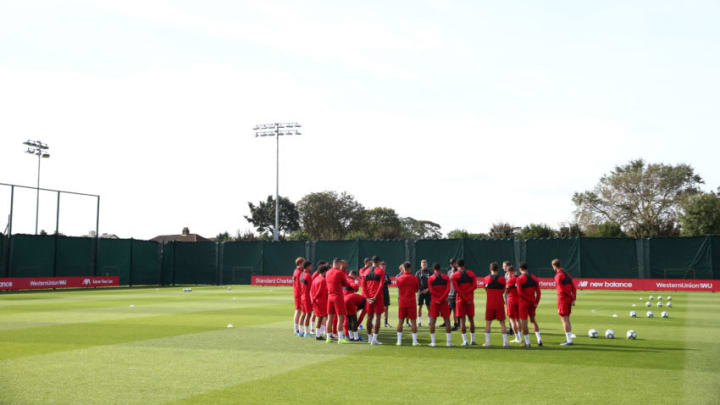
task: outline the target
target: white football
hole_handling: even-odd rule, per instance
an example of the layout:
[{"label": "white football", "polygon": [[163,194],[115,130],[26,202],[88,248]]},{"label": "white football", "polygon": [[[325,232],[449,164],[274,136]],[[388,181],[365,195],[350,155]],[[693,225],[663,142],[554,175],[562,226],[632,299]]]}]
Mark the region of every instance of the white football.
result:
[{"label": "white football", "polygon": [[228,324],[227,327],[228,328],[232,328],[235,327],[231,324]]},{"label": "white football", "polygon": [[632,330],[628,330],[626,334],[627,339],[634,340],[637,338],[637,334],[636,331]]},{"label": "white football", "polygon": [[636,307],[636,304],[632,304],[632,307]]},{"label": "white football", "polygon": [[658,296],[657,299],[659,301],[663,300],[662,299],[662,296]]},{"label": "white football", "polygon": [[667,301],[671,301],[672,299],[672,297],[671,296],[667,296],[666,299]]},{"label": "white football", "polygon": [[648,318],[652,318],[654,317],[654,313],[652,311],[648,311],[646,314],[646,315]]},{"label": "white football", "polygon": [[669,313],[667,312],[662,312],[661,314],[662,318],[669,318]]},{"label": "white football", "polygon": [[663,304],[662,302],[657,302],[657,307],[660,308],[664,305]]},{"label": "white football", "polygon": [[134,308],[135,307],[134,304],[130,304],[129,306],[130,308]]},{"label": "white football", "polygon": [[649,301],[645,303],[646,307],[650,307],[651,305],[651,304]]},{"label": "white football", "polygon": [[669,302],[666,304],[668,308],[672,308],[672,304],[673,303]]},{"label": "white football", "polygon": [[653,300],[655,298],[653,296],[649,296],[649,300]]},{"label": "white football", "polygon": [[615,331],[611,329],[609,329],[605,331],[605,337],[608,339],[614,339],[615,337]]},{"label": "white football", "polygon": [[637,316],[637,312],[635,311],[631,311],[630,314],[631,317],[636,318]]},{"label": "white football", "polygon": [[618,318],[618,314],[613,314],[612,317],[614,318]]},{"label": "white football", "polygon": [[599,332],[595,329],[590,329],[588,332],[588,336],[591,338],[598,338],[599,334]]}]

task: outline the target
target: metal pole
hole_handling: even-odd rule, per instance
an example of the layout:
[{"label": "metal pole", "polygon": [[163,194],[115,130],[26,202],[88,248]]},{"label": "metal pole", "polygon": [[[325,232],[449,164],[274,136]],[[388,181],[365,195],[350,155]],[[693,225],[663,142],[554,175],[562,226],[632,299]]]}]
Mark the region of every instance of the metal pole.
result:
[{"label": "metal pole", "polygon": [[279,241],[279,204],[280,206],[279,197],[279,135],[279,124],[276,124],[276,197],[275,218],[274,241]]},{"label": "metal pole", "polygon": [[57,193],[56,216],[56,226],[55,233],[56,235],[59,234],[59,217],[60,201],[60,197],[61,195],[59,191]]},{"label": "metal pole", "polygon": [[8,227],[8,236],[9,238],[12,234],[13,215],[14,201],[14,190],[15,186],[11,184],[11,194],[10,209],[10,213]]},{"label": "metal pole", "polygon": [[99,217],[100,201],[100,197],[98,194],[97,198],[96,219],[96,227],[95,246],[94,261],[93,265],[94,265],[93,275],[97,276],[98,259],[99,251]]},{"label": "metal pole", "polygon": [[38,233],[38,229],[39,207],[39,202],[40,180],[40,166],[41,162],[42,152],[41,150],[38,150],[38,162],[37,179],[36,202],[36,214],[35,231],[35,235],[39,234]]}]

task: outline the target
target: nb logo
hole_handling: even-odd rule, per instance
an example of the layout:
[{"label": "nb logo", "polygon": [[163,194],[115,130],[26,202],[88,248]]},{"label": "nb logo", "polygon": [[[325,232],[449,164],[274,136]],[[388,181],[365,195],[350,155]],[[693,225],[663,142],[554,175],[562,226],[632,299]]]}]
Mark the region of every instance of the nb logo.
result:
[{"label": "nb logo", "polygon": [[586,287],[588,285],[588,281],[582,281],[578,283],[578,286],[581,287]]}]

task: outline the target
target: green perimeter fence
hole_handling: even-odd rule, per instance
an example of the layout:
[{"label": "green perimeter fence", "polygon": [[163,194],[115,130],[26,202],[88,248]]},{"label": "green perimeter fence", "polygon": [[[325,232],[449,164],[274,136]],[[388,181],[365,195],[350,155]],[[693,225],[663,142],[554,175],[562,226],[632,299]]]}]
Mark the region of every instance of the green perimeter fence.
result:
[{"label": "green perimeter fence", "polygon": [[32,277],[110,275],[119,276],[121,285],[230,284],[249,284],[252,275],[291,275],[295,258],[301,255],[315,262],[341,257],[348,260],[350,270],[359,268],[364,257],[379,255],[387,262],[390,274],[395,274],[399,264],[409,260],[417,269],[423,258],[431,264],[438,262],[446,269],[450,258],[464,257],[468,268],[484,273],[489,262],[509,260],[515,263],[526,261],[534,273],[542,277],[553,276],[550,261],[557,257],[575,277],[592,278],[663,278],[720,279],[720,236],[645,239],[583,238],[514,240],[484,240],[466,239],[444,240],[371,241],[367,240],[294,242],[172,242],[162,245],[156,242],[130,239],[101,239],[47,235],[18,235],[10,237],[0,236],[0,277]]}]

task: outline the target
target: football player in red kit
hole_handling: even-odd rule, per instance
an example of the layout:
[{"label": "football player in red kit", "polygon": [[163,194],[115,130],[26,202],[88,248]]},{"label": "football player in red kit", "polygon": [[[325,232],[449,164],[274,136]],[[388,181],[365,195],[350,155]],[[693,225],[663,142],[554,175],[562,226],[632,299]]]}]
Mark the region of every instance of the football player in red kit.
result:
[{"label": "football player in red kit", "polygon": [[302,308],[301,299],[300,280],[303,270],[303,264],[306,259],[299,257],[295,260],[296,268],[294,271],[292,278],[293,294],[295,309],[294,318],[294,334],[297,336],[301,334],[300,319],[302,312]]},{"label": "football player in red kit", "polygon": [[[541,297],[541,292],[538,279],[533,275],[529,273],[528,267],[527,263],[521,263],[519,266],[521,274],[516,281],[516,288],[519,299],[518,316],[524,337],[525,343],[525,347],[530,347],[530,342],[528,328],[528,316],[534,324],[535,322],[535,313]],[[542,342],[537,328],[536,333],[538,340],[538,345],[542,347]]]},{"label": "football player in red kit", "polygon": [[449,277],[443,273],[439,264],[435,263],[433,266],[434,273],[428,278],[428,287],[431,297],[429,312],[430,321],[429,325],[431,340],[430,347],[436,347],[435,334],[435,329],[436,321],[439,316],[443,316],[446,333],[446,346],[450,347],[454,345],[451,342],[451,338],[450,309],[448,303],[448,297],[450,290],[451,283]]},{"label": "football player in red kit", "polygon": [[515,268],[510,264],[505,270],[508,276],[506,283],[506,294],[507,298],[506,302],[507,314],[514,338],[510,343],[521,343],[522,341],[521,329],[519,323],[519,299],[516,287],[517,276]]},{"label": "football player in red kit", "polygon": [[380,321],[381,317],[385,310],[385,306],[383,294],[383,287],[385,283],[385,272],[380,266],[382,259],[378,256],[374,256],[372,260],[372,264],[370,268],[366,269],[361,281],[362,294],[367,300],[366,304],[368,316],[367,324],[368,342],[373,345],[378,345],[382,344],[378,339]]},{"label": "football player in red kit", "polygon": [[417,277],[411,273],[411,262],[404,262],[402,266],[404,272],[397,278],[396,283],[398,291],[398,314],[397,341],[396,345],[400,346],[402,343],[403,324],[406,319],[410,319],[412,334],[412,346],[419,346],[417,339],[417,308],[415,304],[415,295],[419,290],[419,281]]},{"label": "football player in red kit", "polygon": [[324,264],[318,268],[318,275],[312,283],[311,290],[311,299],[313,303],[313,311],[316,318],[317,319],[315,332],[317,340],[322,340],[325,333],[328,303],[327,302],[328,298],[327,283],[326,284],[325,274],[328,269],[328,265]]},{"label": "football player in red kit", "polygon": [[[345,272],[341,269],[342,265],[342,260],[336,258],[333,262],[333,267],[326,274],[326,280],[328,292],[328,311],[327,330],[331,330],[334,322],[335,314],[337,317],[337,323],[342,324],[347,311],[345,304],[343,290],[343,286],[351,286],[348,280]],[[344,336],[342,331],[338,329],[338,344],[351,343]],[[333,342],[329,336],[326,341],[328,343]]]},{"label": "football player in red kit", "polygon": [[485,317],[486,322],[485,333],[485,340],[484,347],[489,347],[490,343],[491,325],[493,320],[499,320],[501,327],[503,342],[503,347],[508,347],[507,336],[507,332],[505,322],[505,312],[503,296],[505,291],[506,283],[505,277],[499,274],[499,266],[497,262],[490,263],[490,274],[484,278],[484,285],[487,295]]},{"label": "football player in red kit", "polygon": [[351,286],[347,286],[343,287],[344,299],[346,305],[347,313],[343,325],[343,329],[346,336],[352,341],[359,341],[359,335],[356,339],[355,334],[357,331],[357,311],[364,308],[365,299],[363,297],[356,293],[359,289],[359,280],[357,270],[351,270],[348,275],[348,280]]},{"label": "football player in red kit", "polygon": [[457,295],[456,300],[456,316],[460,319],[461,325],[462,346],[468,346],[468,340],[466,334],[466,316],[470,324],[470,336],[471,334],[470,344],[476,345],[475,338],[475,331],[474,316],[475,312],[474,303],[474,291],[477,287],[476,277],[473,272],[465,268],[465,263],[463,259],[457,259],[456,263],[457,267],[457,271],[453,274],[451,279]]},{"label": "football player in red kit", "polygon": [[312,263],[308,261],[303,263],[303,272],[300,279],[301,299],[301,304],[302,312],[300,320],[300,324],[302,325],[302,335],[297,335],[308,338],[311,337],[308,329],[312,312],[311,294],[310,294],[312,278]]},{"label": "football player in red kit", "polygon": [[557,293],[558,313],[561,319],[566,338],[566,342],[560,344],[564,346],[568,346],[573,344],[572,337],[572,332],[570,319],[571,307],[575,305],[576,295],[576,288],[571,277],[562,267],[559,259],[554,259],[551,264],[556,273],[554,278],[556,285]]}]

